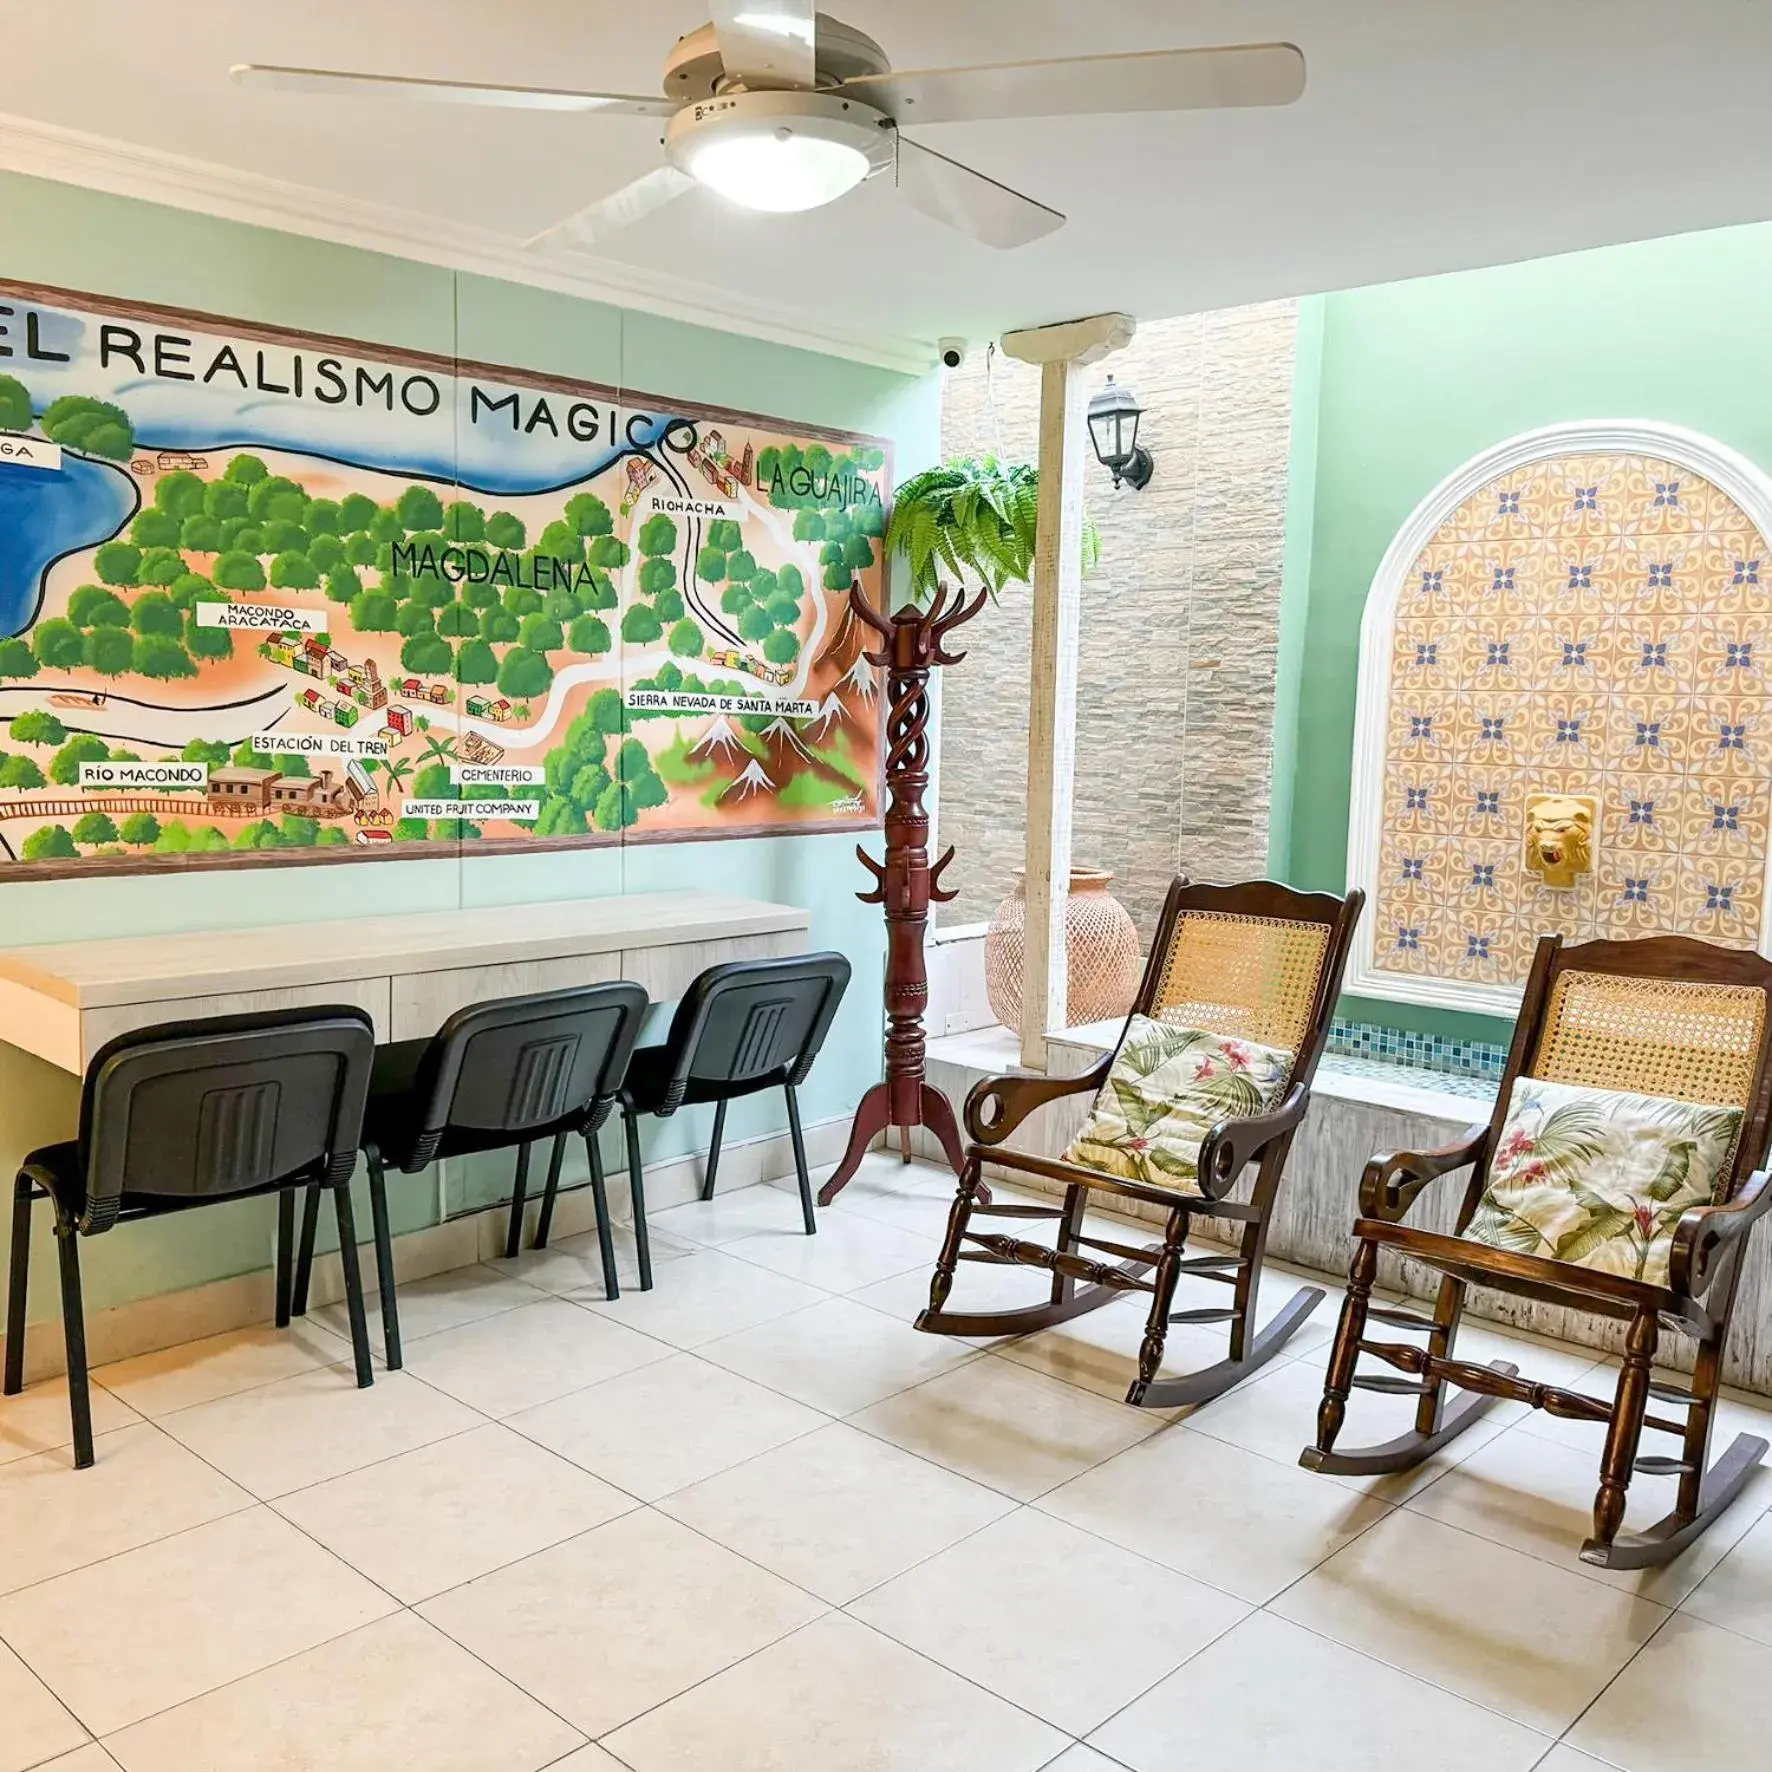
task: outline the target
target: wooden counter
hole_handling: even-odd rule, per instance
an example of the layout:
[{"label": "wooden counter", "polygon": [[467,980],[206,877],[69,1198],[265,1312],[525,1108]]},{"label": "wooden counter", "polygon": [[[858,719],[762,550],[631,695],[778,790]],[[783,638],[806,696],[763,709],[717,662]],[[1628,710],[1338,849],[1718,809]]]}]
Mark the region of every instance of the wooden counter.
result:
[{"label": "wooden counter", "polygon": [[624,978],[641,983],[656,1002],[674,1000],[701,969],[721,961],[802,952],[811,917],[802,908],[711,893],[680,891],[155,936],[51,944],[0,951],[0,1038],[77,1074],[103,1043],[127,1029],[184,1018],[333,1003],[361,1005],[374,1019],[378,1040],[427,1037],[455,1010],[473,1001]]}]

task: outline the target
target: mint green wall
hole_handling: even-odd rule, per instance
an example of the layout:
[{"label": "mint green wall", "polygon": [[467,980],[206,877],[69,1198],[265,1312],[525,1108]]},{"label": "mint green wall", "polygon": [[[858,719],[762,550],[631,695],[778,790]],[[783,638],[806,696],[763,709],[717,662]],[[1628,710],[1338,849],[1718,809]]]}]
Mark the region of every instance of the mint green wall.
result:
[{"label": "mint green wall", "polygon": [[[891,437],[898,476],[933,462],[939,439],[939,383],[681,324],[664,318],[0,172],[0,278],[43,283],[599,381],[613,386]],[[799,904],[813,911],[812,945],[844,950],[857,968],[847,1002],[803,1097],[808,1121],[844,1116],[881,1068],[881,936],[877,910],[857,905],[853,838],[831,835],[569,852],[559,855],[131,878],[0,886],[0,945],[257,924],[698,886]],[[266,1266],[272,1214],[266,1202],[208,1210],[199,1221],[133,1226],[86,1245],[88,1307],[92,1309]],[[72,1135],[77,1115],[77,1081],[16,1049],[0,1045],[0,1173],[9,1176],[31,1146]],[[442,1198],[449,1211],[508,1191],[506,1163],[452,1167]],[[434,1219],[439,1196],[435,1176],[393,1179],[396,1229]],[[647,1153],[659,1158],[706,1146],[708,1109],[651,1128]],[[734,1109],[727,1136],[737,1140],[779,1129],[778,1103],[762,1099]],[[41,1236],[34,1255],[33,1317],[51,1310],[53,1252]]]},{"label": "mint green wall", "polygon": [[[1295,428],[1294,478],[1314,488],[1308,522],[1289,523],[1285,640],[1296,642],[1302,624],[1289,829],[1283,847],[1288,877],[1303,887],[1343,887],[1359,633],[1366,592],[1386,546],[1422,497],[1464,460],[1510,435],[1559,421],[1636,417],[1676,423],[1713,436],[1772,469],[1772,329],[1766,322],[1765,291],[1772,282],[1772,225],[1755,225],[1324,296],[1316,426]],[[1506,1039],[1507,1023],[1349,998],[1343,1014],[1467,1038]],[[1309,585],[1302,610],[1290,594],[1298,576]]]}]

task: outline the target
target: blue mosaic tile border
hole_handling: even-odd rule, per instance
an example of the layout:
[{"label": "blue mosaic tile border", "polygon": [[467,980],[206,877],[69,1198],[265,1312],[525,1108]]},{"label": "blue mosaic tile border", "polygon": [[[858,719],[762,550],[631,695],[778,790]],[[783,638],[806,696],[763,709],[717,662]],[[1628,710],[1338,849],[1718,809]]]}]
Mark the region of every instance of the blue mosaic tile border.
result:
[{"label": "blue mosaic tile border", "polygon": [[1331,1054],[1391,1064],[1499,1080],[1505,1067],[1508,1049],[1501,1044],[1453,1039],[1371,1023],[1349,1021],[1338,1017],[1333,1020],[1326,1049]]}]

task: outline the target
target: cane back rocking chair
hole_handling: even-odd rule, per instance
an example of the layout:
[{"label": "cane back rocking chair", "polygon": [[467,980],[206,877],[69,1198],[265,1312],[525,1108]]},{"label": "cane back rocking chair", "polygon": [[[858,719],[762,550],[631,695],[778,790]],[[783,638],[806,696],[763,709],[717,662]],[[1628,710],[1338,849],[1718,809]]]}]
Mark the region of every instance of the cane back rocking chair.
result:
[{"label": "cane back rocking chair", "polygon": [[[1132,1291],[1150,1294],[1151,1305],[1128,1403],[1163,1409],[1212,1400],[1274,1355],[1322,1300],[1322,1289],[1305,1288],[1258,1334],[1256,1310],[1269,1215],[1327,1034],[1363,895],[1306,894],[1266,880],[1232,885],[1193,884],[1179,876],[1172,884],[1131,1014],[1115,1050],[1078,1078],[994,1077],[972,1089],[964,1113],[970,1144],[919,1330],[965,1336],[1027,1333],[1069,1320]],[[1281,1050],[1285,1075],[1263,1111],[1210,1124],[1199,1146],[1190,1186],[1168,1186],[1002,1147],[1004,1139],[1038,1107],[1103,1088],[1138,1017]],[[1049,1301],[1021,1309],[966,1313],[946,1309],[959,1261],[1043,1267],[1053,1274]],[[1085,1208],[1092,1191],[1162,1206],[1169,1211],[1161,1242],[1138,1248],[1083,1234]],[[1229,1323],[1228,1358],[1187,1377],[1158,1380],[1169,1324]],[[980,1182],[984,1162],[1066,1185],[1061,1207],[990,1202]],[[1171,1312],[1176,1287],[1183,1273],[1228,1284],[1234,1293],[1229,1307]],[[1211,1218],[1244,1226],[1234,1250],[1188,1257],[1185,1238],[1194,1218]],[[971,1228],[976,1216],[1056,1221],[1053,1246]],[[1251,1162],[1260,1164],[1249,1201],[1228,1197]]]},{"label": "cane back rocking chair", "polygon": [[[1742,1434],[1713,1466],[1707,1462],[1724,1347],[1747,1233],[1772,1204],[1764,1162],[1772,1101],[1772,965],[1759,956],[1677,936],[1566,946],[1552,935],[1539,942],[1492,1120],[1448,1148],[1375,1157],[1364,1171],[1348,1290],[1327,1371],[1316,1442],[1301,1454],[1305,1467],[1336,1474],[1376,1474],[1412,1468],[1468,1428],[1499,1399],[1520,1401],[1563,1418],[1608,1424],[1592,1530],[1579,1555],[1589,1565],[1630,1569],[1665,1563],[1694,1541],[1732,1501],[1767,1450],[1766,1440]],[[1517,1079],[1720,1107],[1740,1113],[1710,1204],[1678,1211],[1665,1252],[1665,1283],[1467,1237],[1493,1174],[1511,1155],[1501,1144]],[[1620,1320],[1627,1325],[1623,1363],[1612,1401],[1530,1382],[1507,1363],[1472,1365],[1452,1356],[1466,1291],[1471,1284]],[[1362,1451],[1335,1450],[1353,1387],[1418,1396],[1415,1431]],[[1381,1248],[1427,1264],[1442,1276],[1431,1315],[1370,1303]],[[1453,1236],[1403,1225],[1413,1202],[1439,1177],[1472,1167]],[[1679,1477],[1675,1509],[1641,1534],[1619,1535],[1634,1471]],[[1696,1339],[1691,1387],[1657,1381],[1651,1369],[1663,1329]],[[1682,1442],[1678,1457],[1637,1457],[1644,1427],[1672,1434]],[[1426,1336],[1426,1346],[1365,1340],[1372,1319]],[[1364,1352],[1411,1376],[1356,1372]],[[1648,1414],[1652,1397],[1683,1413],[1683,1421]],[[1447,1384],[1472,1393],[1448,1408]]]}]

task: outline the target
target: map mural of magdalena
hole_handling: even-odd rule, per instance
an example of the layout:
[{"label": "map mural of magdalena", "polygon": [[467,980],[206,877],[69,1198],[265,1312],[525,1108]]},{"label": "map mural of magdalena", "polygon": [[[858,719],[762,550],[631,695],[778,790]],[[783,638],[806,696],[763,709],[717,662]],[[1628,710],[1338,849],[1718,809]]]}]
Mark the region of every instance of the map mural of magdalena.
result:
[{"label": "map mural of magdalena", "polygon": [[879,687],[845,597],[853,579],[878,603],[889,457],[882,442],[483,366],[66,292],[0,285],[0,878],[281,861],[334,861],[873,826],[879,819]]}]

